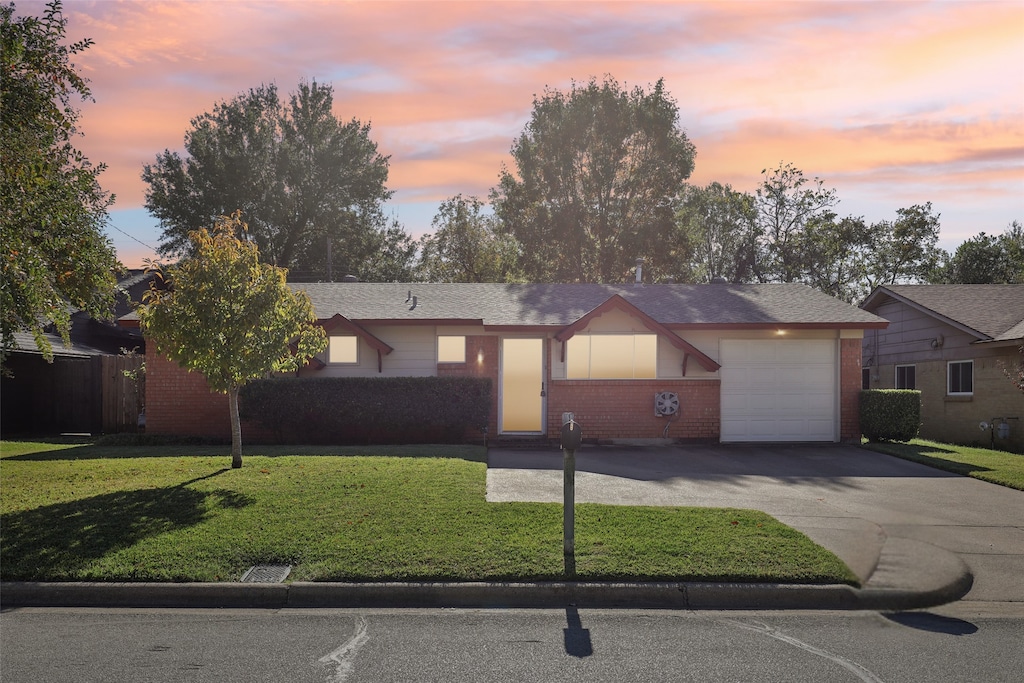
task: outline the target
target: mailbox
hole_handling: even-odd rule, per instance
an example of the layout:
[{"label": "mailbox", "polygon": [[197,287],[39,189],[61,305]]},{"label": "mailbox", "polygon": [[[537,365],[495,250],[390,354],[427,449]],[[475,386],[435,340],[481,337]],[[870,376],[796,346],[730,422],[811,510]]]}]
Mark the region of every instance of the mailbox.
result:
[{"label": "mailbox", "polygon": [[561,449],[576,451],[580,446],[582,442],[582,430],[580,425],[571,417],[564,423],[561,429]]}]

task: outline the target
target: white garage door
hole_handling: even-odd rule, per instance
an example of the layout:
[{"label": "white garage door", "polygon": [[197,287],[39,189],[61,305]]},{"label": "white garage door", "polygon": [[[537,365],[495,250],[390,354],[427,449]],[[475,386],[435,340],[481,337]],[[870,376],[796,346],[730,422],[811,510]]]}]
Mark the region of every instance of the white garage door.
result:
[{"label": "white garage door", "polygon": [[722,340],[721,345],[721,440],[725,442],[760,441],[835,441],[837,428],[836,343],[831,340]]}]

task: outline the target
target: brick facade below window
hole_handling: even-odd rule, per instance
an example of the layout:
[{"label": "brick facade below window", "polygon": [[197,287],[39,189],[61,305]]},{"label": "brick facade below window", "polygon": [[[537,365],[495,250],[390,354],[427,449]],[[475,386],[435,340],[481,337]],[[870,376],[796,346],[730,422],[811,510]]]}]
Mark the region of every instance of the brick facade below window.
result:
[{"label": "brick facade below window", "polygon": [[[556,380],[550,384],[547,408],[549,438],[559,438],[562,412],[574,412],[575,420],[582,425],[585,441],[616,439],[643,438],[669,438],[708,441],[718,439],[720,431],[719,380]],[[680,406],[678,414],[670,417],[657,417],[654,412],[655,394],[668,391],[678,394]]]}]

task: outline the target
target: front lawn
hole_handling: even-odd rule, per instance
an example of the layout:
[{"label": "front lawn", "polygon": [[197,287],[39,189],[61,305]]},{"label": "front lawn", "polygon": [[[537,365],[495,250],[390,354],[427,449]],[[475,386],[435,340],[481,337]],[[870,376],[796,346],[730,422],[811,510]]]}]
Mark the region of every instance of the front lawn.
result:
[{"label": "front lawn", "polygon": [[864,442],[863,447],[944,470],[1024,491],[1024,455],[976,447],[954,445],[915,439],[908,443],[890,442]]},{"label": "front lawn", "polygon": [[[5,442],[0,443],[0,575],[4,580],[193,581],[237,581],[252,564],[292,564],[291,580],[319,581],[492,580],[563,580],[561,505],[555,504],[485,502],[486,450],[469,446],[326,448],[250,447],[242,469],[231,470],[227,447],[173,446],[101,446]],[[576,515],[576,578],[587,580],[743,581],[856,584],[856,578],[838,558],[762,512],[732,509],[628,507],[579,504]]]}]

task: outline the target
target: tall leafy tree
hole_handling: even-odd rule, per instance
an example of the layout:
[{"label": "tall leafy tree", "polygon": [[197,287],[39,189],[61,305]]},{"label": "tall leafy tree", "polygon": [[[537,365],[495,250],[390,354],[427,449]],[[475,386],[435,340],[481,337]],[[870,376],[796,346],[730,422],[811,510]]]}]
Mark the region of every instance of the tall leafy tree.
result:
[{"label": "tall leafy tree", "polygon": [[381,155],[370,137],[370,126],[354,119],[344,123],[333,114],[333,87],[316,83],[300,83],[296,92],[283,102],[274,84],[257,87],[193,119],[185,138],[186,157],[168,150],[157,156],[156,163],[145,165],[142,176],[147,185],[146,207],[160,221],[163,231],[160,252],[167,256],[181,255],[191,247],[190,233],[212,223],[219,216],[241,211],[265,260],[280,267],[324,271],[328,239],[341,270],[357,272],[377,254],[382,243],[396,237],[384,221],[379,206],[393,194],[386,187],[389,158]]},{"label": "tall leafy tree", "polygon": [[518,243],[513,236],[497,231],[495,216],[484,213],[484,204],[478,197],[464,197],[460,194],[442,201],[432,223],[434,232],[423,237],[421,241],[420,271],[423,278],[431,282],[512,282],[521,280],[518,264],[520,255]]},{"label": "tall leafy tree", "polygon": [[1024,229],[1019,221],[1013,221],[1002,235],[988,235],[984,232],[961,243],[952,255],[947,255],[946,262],[937,272],[933,278],[935,282],[967,284],[1024,284]]},{"label": "tall leafy tree", "polygon": [[394,220],[388,227],[379,230],[369,231],[367,235],[370,246],[368,259],[364,260],[361,268],[356,264],[353,274],[358,273],[362,280],[376,282],[410,282],[417,279],[417,261],[418,243]]},{"label": "tall leafy tree", "polygon": [[242,466],[241,431],[238,408],[239,389],[247,382],[273,372],[295,371],[327,346],[323,329],[315,325],[316,317],[307,295],[286,286],[286,270],[260,262],[257,245],[245,238],[247,227],[236,212],[232,217],[221,217],[211,229],[201,229],[190,234],[189,256],[177,264],[161,270],[138,311],[142,330],[160,353],[186,369],[202,373],[211,389],[228,395],[232,433],[232,468]]},{"label": "tall leafy tree", "polygon": [[871,249],[875,241],[876,227],[867,225],[862,217],[850,217],[840,218],[831,211],[809,220],[799,241],[803,260],[801,281],[836,298],[853,303],[870,293],[870,287],[867,281]]},{"label": "tall leafy tree", "polygon": [[60,1],[49,2],[42,17],[14,17],[15,4],[0,7],[0,181],[0,363],[14,347],[14,332],[30,330],[42,355],[52,361],[52,347],[43,335],[51,324],[69,344],[71,306],[101,317],[111,314],[118,264],[113,247],[103,230],[113,197],[101,189],[97,178],[106,166],[92,164],[74,145],[79,115],[74,102],[92,98],[87,81],[79,75],[71,58],[93,44],[87,39],[65,45],[66,21]]},{"label": "tall leafy tree", "polygon": [[730,282],[748,281],[753,266],[754,228],[754,204],[752,195],[734,191],[730,185],[713,182],[704,187],[686,186],[676,216],[677,228],[676,239],[672,241],[671,261],[676,270],[668,274],[678,281],[708,283],[720,277]]},{"label": "tall leafy tree", "polygon": [[931,202],[898,209],[896,221],[883,221],[872,225],[872,234],[867,256],[867,279],[868,291],[874,287],[887,284],[927,282],[937,268],[942,252],[937,246],[940,228],[940,215],[933,212]]},{"label": "tall leafy tree", "polygon": [[583,85],[573,84],[568,92],[550,89],[534,101],[530,121],[511,149],[515,173],[504,167],[490,198],[504,229],[522,244],[524,273],[529,280],[556,282],[617,282],[627,278],[637,257],[645,257],[651,272],[663,272],[666,266],[666,246],[674,227],[674,201],[694,167],[695,148],[680,126],[677,106],[660,80],[648,92],[639,87],[628,90],[609,76],[601,84],[594,79]]},{"label": "tall leafy tree", "polygon": [[800,282],[805,269],[806,230],[809,222],[829,217],[831,209],[838,201],[835,190],[825,187],[823,181],[817,178],[808,179],[800,169],[789,163],[782,163],[775,169],[762,169],[763,181],[757,189],[755,198],[758,253],[753,265],[754,277],[761,282]]}]

